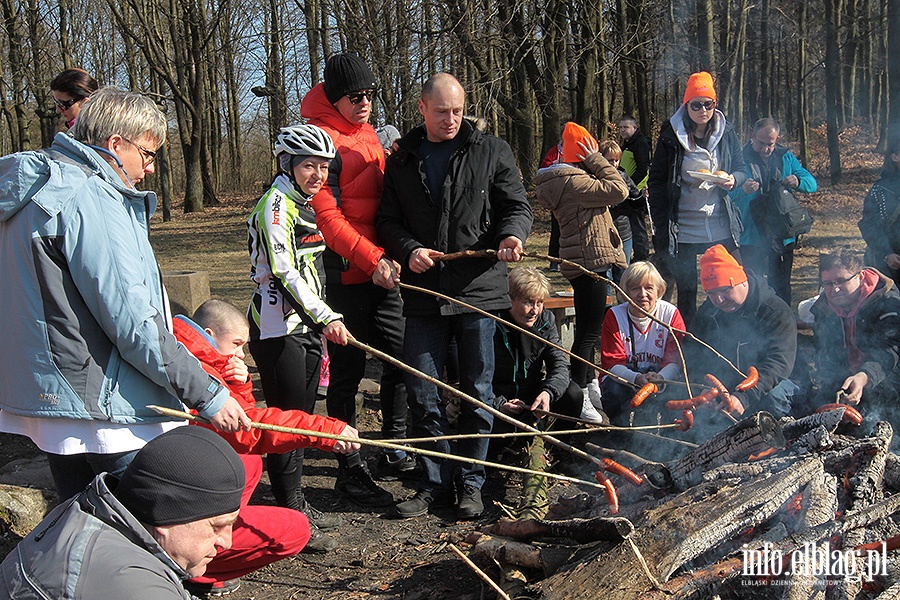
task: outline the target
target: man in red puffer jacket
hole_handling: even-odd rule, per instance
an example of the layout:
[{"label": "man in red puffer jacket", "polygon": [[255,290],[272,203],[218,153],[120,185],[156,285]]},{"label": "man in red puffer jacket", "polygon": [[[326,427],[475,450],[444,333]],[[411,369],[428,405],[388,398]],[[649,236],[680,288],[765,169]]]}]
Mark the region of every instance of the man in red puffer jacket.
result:
[{"label": "man in red puffer jacket", "polygon": [[[402,356],[404,325],[400,295],[395,283],[399,281],[400,265],[385,255],[375,233],[374,218],[382,193],[385,156],[375,131],[368,122],[376,88],[374,76],[366,63],[356,54],[345,53],[332,56],[325,66],[324,82],[312,88],[302,100],[301,114],[310,123],[323,129],[331,136],[338,153],[329,166],[328,184],[312,200],[317,225],[325,238],[326,295],[330,307],[344,315],[344,324],[357,339],[396,357]],[[356,425],[356,394],[365,369],[365,352],[355,347],[329,343],[330,377],[326,400],[328,415]],[[390,506],[393,497],[374,482],[359,454],[338,456],[339,469],[334,489],[339,493],[364,507]],[[383,419],[382,431],[385,438],[406,438],[407,400],[401,372],[394,366],[383,362],[380,397]],[[398,452],[387,452],[380,456],[376,476],[387,481],[411,473],[415,466],[415,457]]]}]

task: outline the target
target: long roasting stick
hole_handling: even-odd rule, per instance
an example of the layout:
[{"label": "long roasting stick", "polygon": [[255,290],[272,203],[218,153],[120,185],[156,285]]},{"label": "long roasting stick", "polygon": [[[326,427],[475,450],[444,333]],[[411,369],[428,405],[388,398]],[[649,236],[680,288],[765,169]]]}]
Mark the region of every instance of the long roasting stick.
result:
[{"label": "long roasting stick", "polygon": [[477,399],[389,355],[357,340],[350,335],[348,343],[369,353],[384,361],[389,363],[462,399],[484,410],[495,417],[510,424],[515,428],[530,432],[540,437],[544,440],[600,467],[604,466],[600,459],[585,452],[546,433],[505,414]]},{"label": "long roasting stick", "polygon": [[[415,453],[438,458],[447,459],[531,475],[537,475],[601,489],[606,489],[603,485],[593,482],[557,474],[486,461],[403,445],[364,438],[354,438],[328,433],[256,422],[251,422],[251,428],[284,433],[331,439],[388,449]],[[208,424],[207,419],[185,412],[149,404],[149,408],[160,414],[170,417]]]},{"label": "long roasting stick", "polygon": [[[728,359],[705,342],[686,330],[681,330],[663,322],[636,304],[616,283],[573,262],[568,260],[537,253],[523,252],[521,256],[564,264],[576,269],[593,278],[605,282],[621,293],[628,302],[643,314],[666,328],[672,333],[677,333],[688,337],[708,349],[726,363],[743,378],[747,376],[741,371]],[[436,258],[441,261],[454,260],[464,258],[481,258],[496,257],[496,250],[485,250],[473,251],[469,250],[460,252],[446,254]]]},{"label": "long roasting stick", "polygon": [[[399,282],[394,282],[402,289],[407,289],[443,299],[485,316],[527,335],[584,363],[624,385],[635,389],[639,387],[625,379],[556,344],[547,340],[520,326],[491,313],[454,298],[433,290]],[[447,259],[445,255],[442,259]]]}]

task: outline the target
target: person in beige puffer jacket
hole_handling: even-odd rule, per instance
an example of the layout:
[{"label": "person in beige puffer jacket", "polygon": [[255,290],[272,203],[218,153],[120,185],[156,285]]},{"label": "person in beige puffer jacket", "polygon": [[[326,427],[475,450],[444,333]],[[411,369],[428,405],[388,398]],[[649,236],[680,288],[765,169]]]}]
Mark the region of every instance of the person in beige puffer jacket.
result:
[{"label": "person in beige puffer jacket", "polygon": [[[626,264],[623,245],[609,212],[609,208],[623,201],[628,196],[628,188],[616,169],[599,153],[597,140],[582,126],[569,121],[563,132],[563,161],[540,170],[535,179],[538,201],[553,212],[560,225],[560,257],[580,265],[593,272],[602,273],[614,265],[624,268]],[[598,343],[606,306],[607,284],[595,279],[570,266],[563,264],[560,271],[572,284],[576,317],[575,332],[572,350],[575,354],[593,362],[594,349]],[[596,407],[600,408],[599,387],[592,369],[579,360],[572,364],[572,380],[578,384]]]}]

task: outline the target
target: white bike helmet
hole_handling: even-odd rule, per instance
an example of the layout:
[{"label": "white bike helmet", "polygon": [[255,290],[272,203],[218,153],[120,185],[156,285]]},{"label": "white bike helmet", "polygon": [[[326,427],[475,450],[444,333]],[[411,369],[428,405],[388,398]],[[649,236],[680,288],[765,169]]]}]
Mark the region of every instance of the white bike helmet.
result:
[{"label": "white bike helmet", "polygon": [[276,137],[273,151],[276,157],[285,154],[293,155],[314,156],[330,159],[335,158],[336,152],[332,139],[326,132],[313,125],[304,124],[281,128]]}]

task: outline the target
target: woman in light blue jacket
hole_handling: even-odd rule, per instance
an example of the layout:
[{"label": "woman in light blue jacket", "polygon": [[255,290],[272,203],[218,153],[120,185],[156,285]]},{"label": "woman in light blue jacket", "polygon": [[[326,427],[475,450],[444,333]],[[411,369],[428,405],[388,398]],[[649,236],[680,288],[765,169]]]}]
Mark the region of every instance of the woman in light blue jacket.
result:
[{"label": "woman in light blue jacket", "polygon": [[82,490],[100,472],[120,473],[140,447],[160,433],[184,423],[156,414],[148,405],[182,409],[182,402],[228,432],[250,423],[239,404],[170,333],[170,317],[158,265],[148,239],[148,221],[157,204],[155,195],[133,187],[152,171],[156,150],[166,137],[166,120],[151,100],[140,95],[105,87],[87,100],[70,137],[59,133],[48,150],[15,154],[0,158],[0,278],[5,284],[0,299],[0,337],[14,349],[0,364],[0,431],[27,435],[47,454],[60,498],[67,498]]}]

